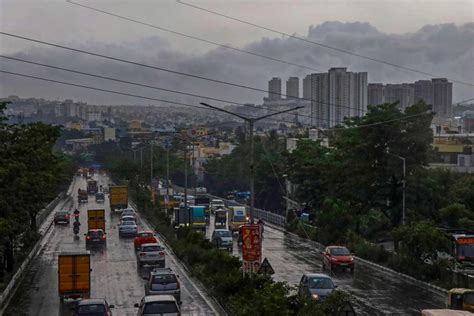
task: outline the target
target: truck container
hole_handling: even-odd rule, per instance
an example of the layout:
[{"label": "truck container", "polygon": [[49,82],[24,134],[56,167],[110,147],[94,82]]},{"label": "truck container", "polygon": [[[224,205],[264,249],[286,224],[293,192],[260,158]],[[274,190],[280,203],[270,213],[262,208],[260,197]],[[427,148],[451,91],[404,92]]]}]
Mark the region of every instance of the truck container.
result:
[{"label": "truck container", "polygon": [[102,229],[105,233],[105,210],[103,209],[89,209],[88,212],[88,230],[95,229]]},{"label": "truck container", "polygon": [[205,231],[206,229],[206,220],[205,207],[203,206],[190,206],[191,214],[191,225],[192,229]]},{"label": "truck container", "polygon": [[124,209],[128,207],[128,187],[126,186],[111,186],[109,189],[109,200],[111,211],[123,210]]},{"label": "truck container", "polygon": [[68,299],[89,298],[90,296],[91,286],[90,251],[82,251],[80,252],[61,252],[58,256],[58,288],[60,300]]},{"label": "truck container", "polygon": [[247,210],[245,206],[233,206],[229,208],[228,212],[229,230],[234,231],[232,232],[238,231],[241,226],[248,223],[248,217]]}]

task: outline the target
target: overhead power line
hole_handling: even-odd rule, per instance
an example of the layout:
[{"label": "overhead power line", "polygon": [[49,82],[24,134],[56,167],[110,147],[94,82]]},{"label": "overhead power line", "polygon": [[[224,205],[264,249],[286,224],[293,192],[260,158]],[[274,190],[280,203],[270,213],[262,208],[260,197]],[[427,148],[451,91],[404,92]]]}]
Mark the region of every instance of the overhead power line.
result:
[{"label": "overhead power line", "polygon": [[[171,89],[148,85],[136,82],[99,75],[76,70],[42,63],[32,61],[4,55],[0,55],[0,58],[3,58],[11,60],[53,69],[74,73],[96,78],[108,80],[127,84],[168,92],[183,95],[200,98],[222,102],[230,104],[239,105],[254,108],[256,107],[246,104],[228,100],[205,96]],[[299,116],[311,118],[311,115],[298,114]],[[330,122],[338,123],[342,123],[344,122],[333,120],[327,120]],[[268,109],[267,107],[262,109]]]},{"label": "overhead power line", "polygon": [[[241,19],[195,5],[181,1],[182,0],[177,0],[177,3],[190,7],[228,19],[274,33],[298,40],[321,47],[368,60],[400,69],[420,74],[431,77],[444,77],[439,75],[430,73],[420,70],[413,68],[400,65],[372,57],[349,51],[343,49],[318,42],[284,32]],[[469,82],[464,81],[445,77],[453,82],[469,86],[474,86],[474,84]]]},{"label": "overhead power line", "polygon": [[[210,108],[202,107],[185,103],[166,100],[134,94],[99,88],[78,84],[62,81],[41,77],[18,73],[4,70],[0,70],[0,73],[3,73],[26,78],[48,82],[77,87],[92,90],[114,94],[121,95],[143,99],[156,101],[160,102],[173,104],[196,108],[210,110]],[[425,112],[390,120],[378,122],[364,125],[355,126],[351,126],[343,128],[337,128],[329,129],[326,131],[336,131],[352,129],[358,128],[362,128],[389,123],[397,121],[402,121],[411,118],[429,114]],[[289,122],[283,120],[271,118],[267,118],[267,120],[271,120],[283,122]],[[305,126],[309,127],[308,125]]]},{"label": "overhead power line", "polygon": [[[301,98],[297,98],[281,93],[272,92],[262,89],[244,85],[211,78],[187,73],[156,66],[146,64],[134,61],[127,60],[120,58],[109,56],[80,49],[74,48],[53,43],[35,39],[0,31],[0,34],[24,40],[67,50],[102,58],[143,67],[157,70],[193,78],[221,84],[255,91],[268,93],[280,96],[289,97],[295,100],[311,101],[320,104],[333,106],[342,108],[353,109],[361,112],[362,116],[366,112],[358,108],[318,101],[313,99]],[[273,109],[265,108],[271,111],[276,111]]]},{"label": "overhead power line", "polygon": [[304,65],[273,57],[242,49],[219,43],[192,35],[187,34],[141,21],[125,16],[93,7],[82,4],[69,0],[67,0],[68,3],[91,10],[97,12],[118,18],[124,20],[142,25],[183,37],[198,41],[219,47],[230,50],[246,54],[285,64],[302,68],[314,71],[323,71],[316,68],[310,66]]}]

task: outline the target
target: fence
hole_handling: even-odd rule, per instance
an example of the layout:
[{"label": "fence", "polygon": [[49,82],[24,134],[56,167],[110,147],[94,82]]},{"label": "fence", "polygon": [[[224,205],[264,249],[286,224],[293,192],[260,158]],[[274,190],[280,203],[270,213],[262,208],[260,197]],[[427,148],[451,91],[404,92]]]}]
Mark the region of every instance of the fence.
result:
[{"label": "fence", "polygon": [[254,216],[259,219],[263,220],[264,222],[268,222],[275,225],[282,227],[286,227],[286,217],[273,213],[259,209],[254,209]]}]

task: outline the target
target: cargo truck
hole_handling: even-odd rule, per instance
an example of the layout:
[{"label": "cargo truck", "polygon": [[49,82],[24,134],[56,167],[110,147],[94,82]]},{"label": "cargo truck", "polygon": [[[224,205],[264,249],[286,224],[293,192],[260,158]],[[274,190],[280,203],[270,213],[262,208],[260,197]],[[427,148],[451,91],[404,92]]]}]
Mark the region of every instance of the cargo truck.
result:
[{"label": "cargo truck", "polygon": [[89,298],[91,289],[90,262],[90,251],[82,251],[80,252],[63,252],[58,254],[58,288],[60,300],[68,299]]},{"label": "cargo truck", "polygon": [[192,229],[203,231],[205,232],[206,228],[206,222],[205,207],[203,206],[190,206],[191,214],[191,225]]},{"label": "cargo truck", "polygon": [[97,229],[102,229],[105,233],[105,210],[103,209],[89,209],[88,212],[88,230]]},{"label": "cargo truck", "polygon": [[128,206],[128,187],[126,186],[110,186],[109,190],[110,196],[109,194],[109,199],[110,207],[112,212],[122,210],[127,208]]},{"label": "cargo truck", "polygon": [[229,229],[230,230],[234,232],[238,231],[241,226],[248,223],[249,218],[248,217],[247,211],[245,206],[231,206],[233,207],[229,207],[228,213]]},{"label": "cargo truck", "polygon": [[195,199],[194,205],[199,206],[203,206],[205,211],[205,219],[207,224],[209,224],[210,220],[210,199],[208,196],[204,195],[198,195]]}]

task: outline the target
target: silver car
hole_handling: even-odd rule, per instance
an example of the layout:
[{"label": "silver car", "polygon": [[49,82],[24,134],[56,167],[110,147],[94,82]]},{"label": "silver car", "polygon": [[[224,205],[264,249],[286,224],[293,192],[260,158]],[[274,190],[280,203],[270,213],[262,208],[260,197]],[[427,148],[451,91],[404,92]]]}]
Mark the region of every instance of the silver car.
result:
[{"label": "silver car", "polygon": [[124,220],[118,225],[119,231],[119,235],[120,237],[125,236],[131,236],[135,237],[138,231],[138,227],[135,221],[128,220]]},{"label": "silver car", "polygon": [[310,298],[319,301],[323,300],[334,291],[337,287],[329,276],[319,273],[309,273],[302,276],[299,286],[299,294]]},{"label": "silver car", "polygon": [[180,303],[181,301],[181,294],[179,278],[170,268],[154,268],[150,273],[149,278],[147,278],[148,281],[145,285],[145,295],[173,295],[177,302]]},{"label": "silver car", "polygon": [[173,316],[177,316],[181,314],[180,308],[175,298],[171,295],[152,295],[143,297],[140,303],[136,303],[134,306],[139,308],[137,316],[142,316],[147,315],[151,316],[160,315]]},{"label": "silver car", "polygon": [[233,247],[233,243],[232,234],[229,230],[225,229],[215,229],[213,232],[211,239],[211,242],[215,244],[217,248],[224,248],[230,251],[232,251]]},{"label": "silver car", "polygon": [[128,208],[123,210],[121,216],[122,218],[126,216],[131,216],[135,218],[136,218],[136,213],[133,208]]},{"label": "silver car", "polygon": [[141,245],[138,249],[137,254],[136,252],[137,258],[137,263],[139,267],[146,266],[151,266],[165,267],[165,251],[163,247],[157,243],[147,243]]}]

